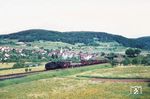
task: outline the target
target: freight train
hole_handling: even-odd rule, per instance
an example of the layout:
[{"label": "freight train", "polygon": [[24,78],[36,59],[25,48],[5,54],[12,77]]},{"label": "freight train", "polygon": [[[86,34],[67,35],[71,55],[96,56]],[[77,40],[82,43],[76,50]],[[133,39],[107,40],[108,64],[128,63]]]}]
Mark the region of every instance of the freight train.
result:
[{"label": "freight train", "polygon": [[45,69],[48,70],[59,69],[64,68],[77,67],[85,66],[89,65],[100,64],[109,62],[106,60],[81,60],[80,63],[73,63],[69,61],[65,61],[55,62],[50,62],[46,64],[45,65]]}]

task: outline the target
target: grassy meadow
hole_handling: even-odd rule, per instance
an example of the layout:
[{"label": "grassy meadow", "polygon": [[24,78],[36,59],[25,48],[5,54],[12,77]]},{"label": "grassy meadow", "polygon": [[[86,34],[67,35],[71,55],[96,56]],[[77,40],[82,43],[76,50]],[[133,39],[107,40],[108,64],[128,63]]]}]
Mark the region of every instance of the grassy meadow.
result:
[{"label": "grassy meadow", "polygon": [[[98,82],[92,81],[89,79],[81,79],[66,77],[55,77],[53,78],[43,79],[35,81],[29,82],[13,85],[8,86],[0,88],[0,95],[1,99],[122,99],[120,98],[127,99],[148,99],[150,98],[149,93],[150,91],[147,83],[129,83],[117,82],[119,83],[113,82]],[[130,94],[130,86],[138,86],[136,85],[144,87],[143,88],[143,94],[139,95],[134,95]]]},{"label": "grassy meadow", "polygon": [[[12,68],[14,63],[3,63],[5,64],[0,63],[0,68],[1,66],[0,71],[0,75],[14,74],[17,73],[25,73],[25,68],[20,68],[14,69]],[[28,67],[32,70],[30,71],[33,71],[45,70],[45,63],[41,63],[41,65],[36,67]]]},{"label": "grassy meadow", "polygon": [[118,66],[114,68],[102,69],[97,69],[99,70],[85,72],[81,74],[80,74],[76,76],[85,77],[103,77],[108,78],[106,77],[111,78],[150,78],[150,67],[148,66],[136,66],[132,65],[134,66]]},{"label": "grassy meadow", "polygon": [[[124,75],[127,77],[126,73],[132,74],[133,72],[133,75],[139,72],[140,72],[141,77],[145,77],[149,78],[148,73],[147,71],[145,76],[143,76],[142,72],[146,70],[149,71],[150,67],[140,67],[142,66],[137,67],[133,66],[125,67],[116,67],[112,68],[109,64],[104,64],[102,65],[95,65],[84,67],[77,68],[73,68],[61,70],[48,71],[43,73],[36,74],[21,78],[0,81],[0,99],[121,99],[119,98],[126,99],[149,99],[150,97],[150,84],[145,82],[119,82],[99,81],[94,81],[90,78],[86,78],[76,76],[78,75],[85,75],[100,74],[98,75],[103,74],[106,72],[105,77],[111,77],[111,74],[119,75],[123,75],[121,77]],[[143,94],[140,94],[136,95],[130,94],[130,87],[132,86],[142,86],[143,90]]]}]

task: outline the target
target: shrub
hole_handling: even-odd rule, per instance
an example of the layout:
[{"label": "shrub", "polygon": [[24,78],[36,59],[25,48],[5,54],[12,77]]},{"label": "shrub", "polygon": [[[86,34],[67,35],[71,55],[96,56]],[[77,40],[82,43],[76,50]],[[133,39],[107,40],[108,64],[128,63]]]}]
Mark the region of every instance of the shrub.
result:
[{"label": "shrub", "polygon": [[137,63],[138,65],[138,61],[137,58],[135,58],[132,60],[132,64],[136,65]]},{"label": "shrub", "polygon": [[131,64],[131,60],[129,58],[125,58],[125,59],[122,63],[123,65],[127,65]]},{"label": "shrub", "polygon": [[118,64],[115,60],[111,60],[113,61],[110,61],[111,66],[113,67],[117,65]]},{"label": "shrub", "polygon": [[32,69],[31,68],[27,69],[31,72]]},{"label": "shrub", "polygon": [[132,48],[128,49],[125,51],[125,54],[129,57],[134,57],[138,56],[141,52],[141,50],[137,49],[130,49]]},{"label": "shrub", "polygon": [[141,63],[145,65],[150,65],[150,55],[147,55],[147,56],[143,58]]},{"label": "shrub", "polygon": [[28,68],[25,68],[25,72],[28,72]]},{"label": "shrub", "polygon": [[22,68],[26,65],[25,64],[21,62],[17,62],[17,63],[13,65],[13,68]]},{"label": "shrub", "polygon": [[148,87],[150,87],[150,83],[149,82]]}]

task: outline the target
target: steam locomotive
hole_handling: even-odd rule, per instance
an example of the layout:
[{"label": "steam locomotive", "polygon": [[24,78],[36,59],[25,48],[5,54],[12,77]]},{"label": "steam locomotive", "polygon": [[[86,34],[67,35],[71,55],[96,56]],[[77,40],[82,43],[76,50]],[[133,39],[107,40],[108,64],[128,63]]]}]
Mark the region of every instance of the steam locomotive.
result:
[{"label": "steam locomotive", "polygon": [[69,61],[65,61],[55,62],[50,62],[45,64],[45,69],[48,70],[59,69],[64,68],[77,67],[90,65],[99,64],[106,63],[109,61],[105,60],[81,60],[80,63],[73,63]]}]

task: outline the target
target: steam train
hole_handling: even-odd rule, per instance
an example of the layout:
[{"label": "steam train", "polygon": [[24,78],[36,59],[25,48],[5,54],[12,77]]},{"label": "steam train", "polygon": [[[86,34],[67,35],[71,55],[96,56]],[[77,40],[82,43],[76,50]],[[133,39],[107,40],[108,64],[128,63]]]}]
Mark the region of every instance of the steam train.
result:
[{"label": "steam train", "polygon": [[69,61],[65,61],[55,62],[50,62],[45,64],[45,69],[48,70],[59,69],[64,68],[77,67],[85,66],[90,65],[99,64],[106,63],[109,61],[105,60],[81,60],[80,63],[73,63]]}]

